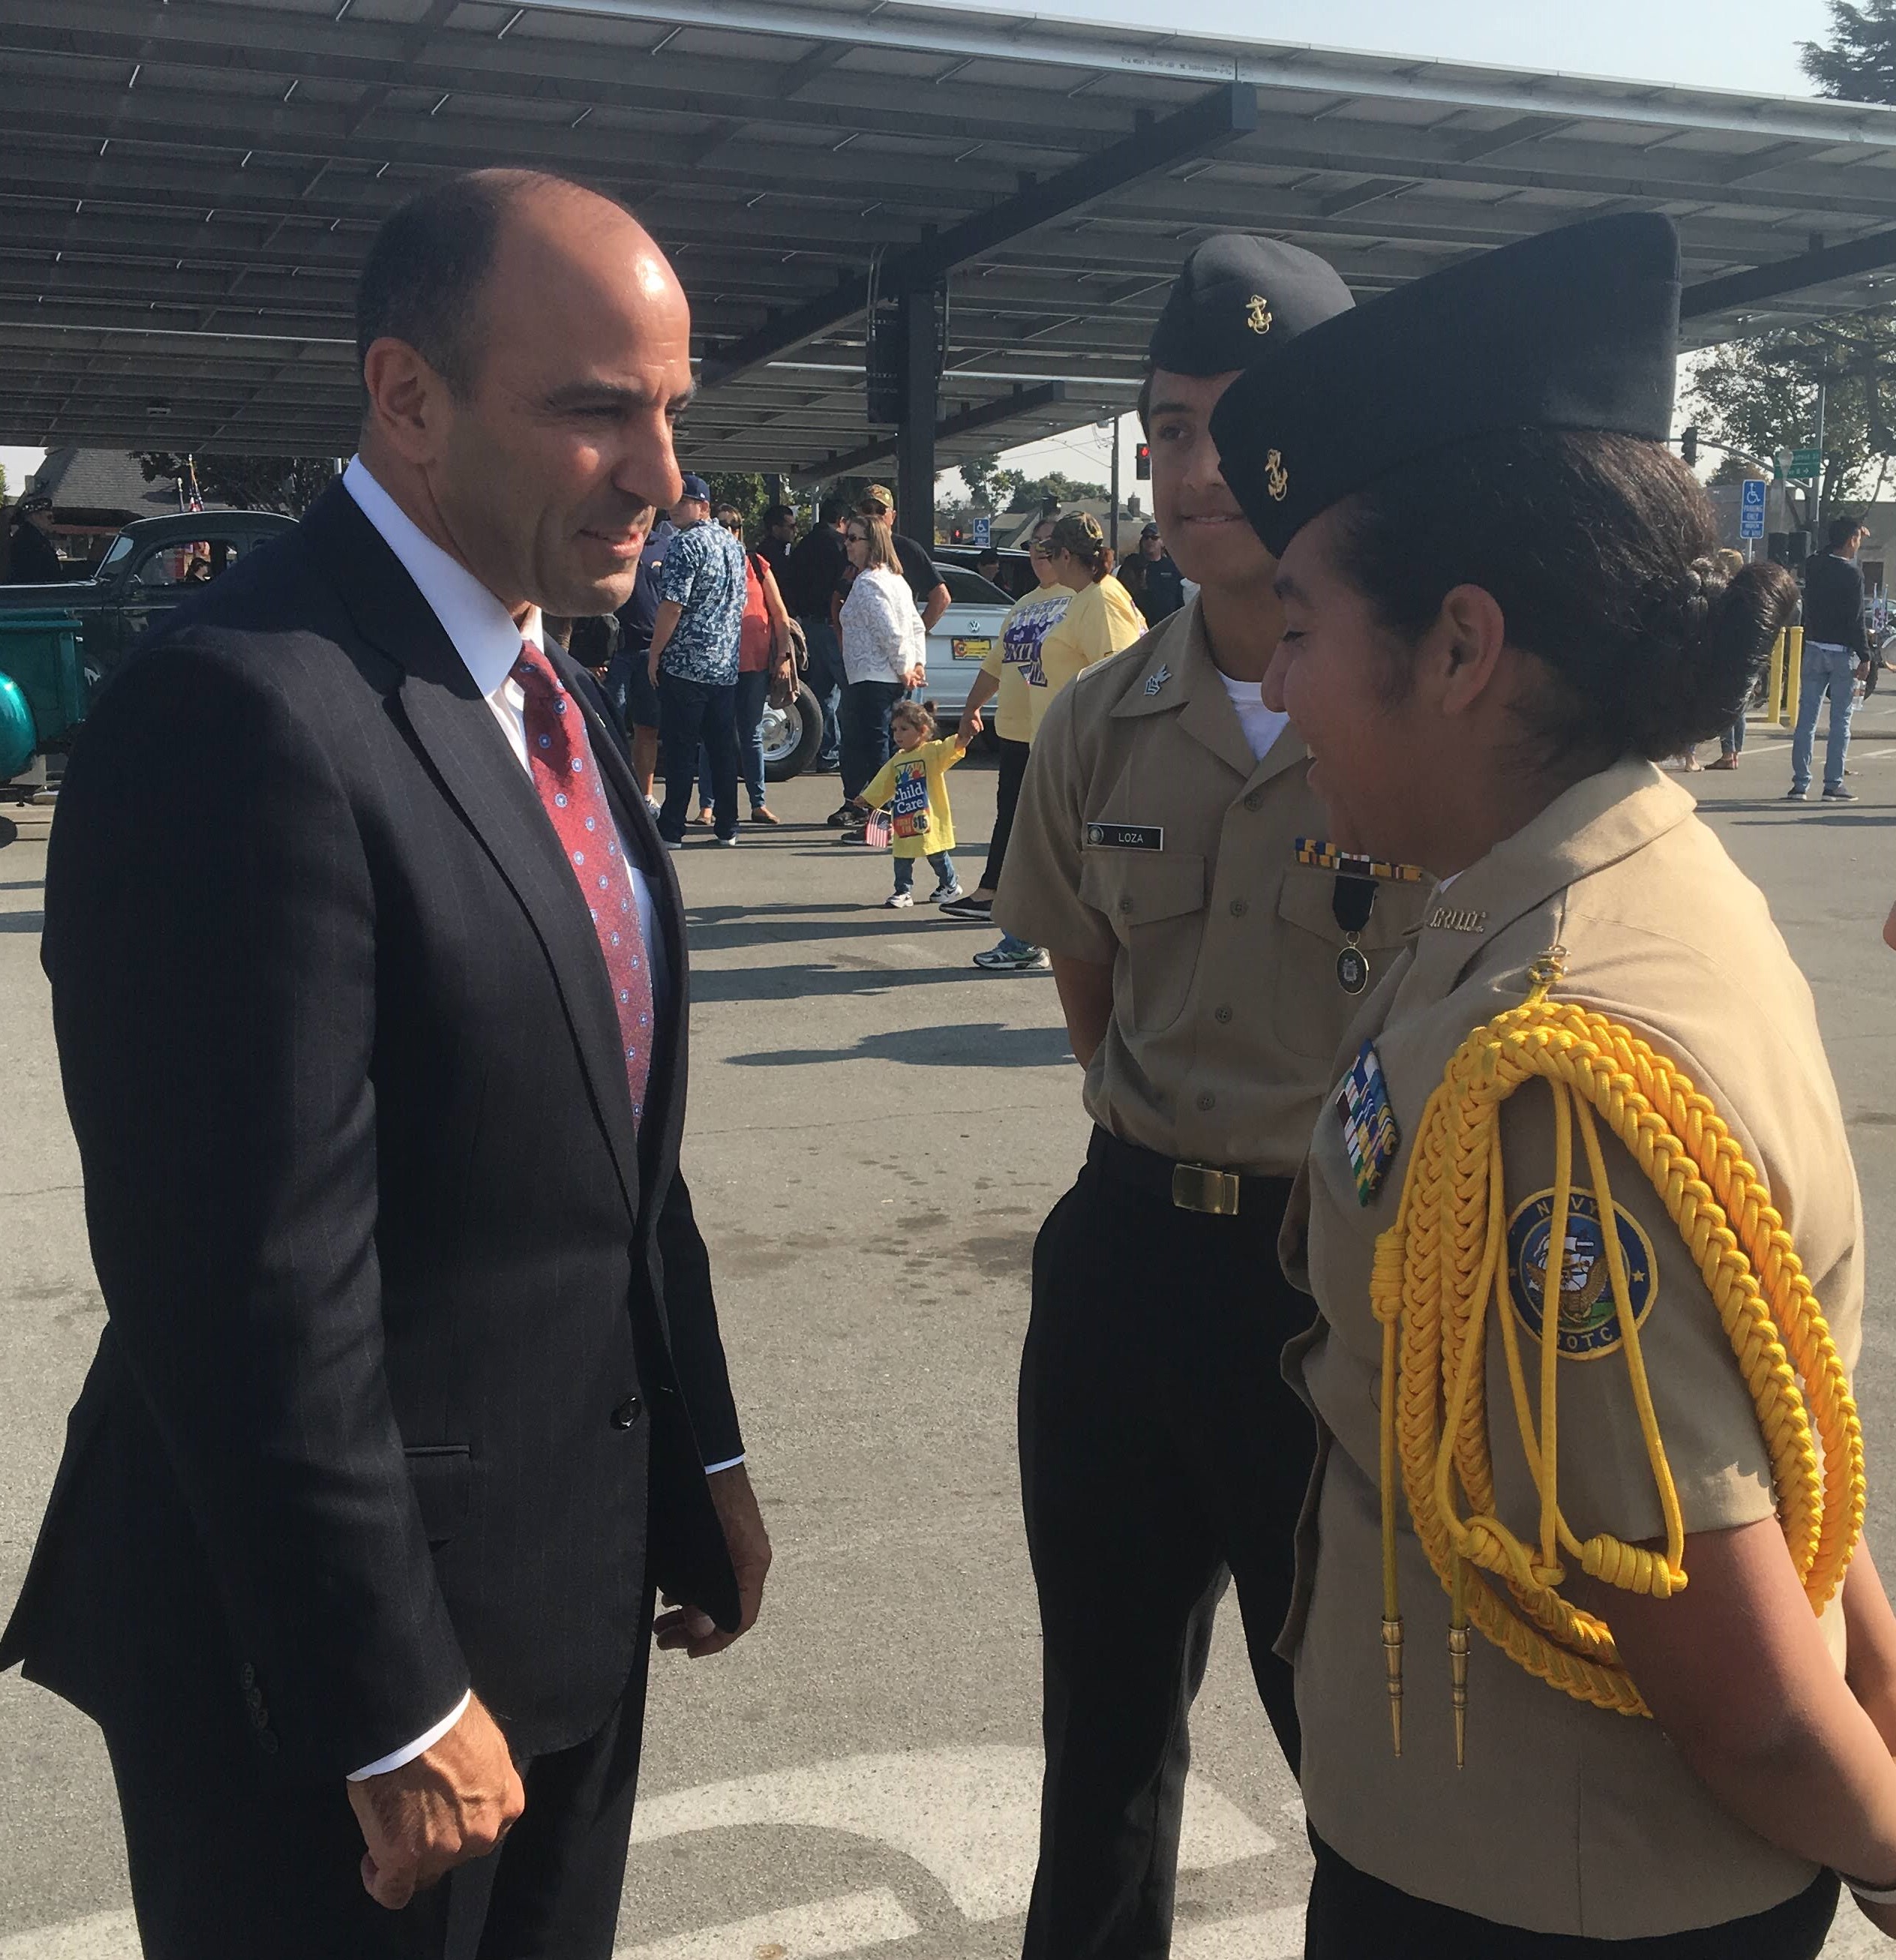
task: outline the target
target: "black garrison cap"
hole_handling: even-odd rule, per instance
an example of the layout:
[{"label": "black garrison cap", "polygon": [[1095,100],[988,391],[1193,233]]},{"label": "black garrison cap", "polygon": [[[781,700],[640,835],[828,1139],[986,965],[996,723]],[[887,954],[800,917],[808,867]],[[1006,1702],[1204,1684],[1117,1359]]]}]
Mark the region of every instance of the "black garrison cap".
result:
[{"label": "black garrison cap", "polygon": [[1480,435],[1514,428],[1615,432],[1661,442],[1669,436],[1675,394],[1680,278],[1678,236],[1669,218],[1643,212],[1602,218],[1557,230],[1459,262],[1392,291],[1302,336],[1261,368],[1235,380],[1214,409],[1210,425],[1226,482],[1268,550],[1277,556],[1304,523],[1392,469]]},{"label": "black garrison cap", "polygon": [[1153,367],[1189,376],[1207,376],[1247,368],[1301,332],[1353,305],[1348,287],[1331,266],[1306,250],[1277,241],[1238,234],[1220,234],[1200,244],[1187,258],[1155,327],[1148,354]]}]

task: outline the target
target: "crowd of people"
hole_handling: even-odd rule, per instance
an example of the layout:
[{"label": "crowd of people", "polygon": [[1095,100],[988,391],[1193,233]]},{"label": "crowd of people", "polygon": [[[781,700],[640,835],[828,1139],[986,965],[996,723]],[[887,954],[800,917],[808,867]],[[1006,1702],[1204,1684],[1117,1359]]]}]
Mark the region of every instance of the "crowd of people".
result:
[{"label": "crowd of people", "polygon": [[[1703,489],[1667,446],[1677,377],[1681,250],[1669,218],[1622,212],[1474,255],[1360,306],[1325,260],[1268,238],[1211,237],[1186,259],[1153,332],[1141,401],[1161,531],[1189,595],[1149,630],[1088,519],[1050,522],[991,670],[1013,788],[982,885],[958,899],[947,781],[966,746],[913,698],[934,586],[880,492],[794,542],[780,512],[749,552],[675,461],[672,422],[692,392],[689,307],[664,254],[622,205],[558,178],[497,170],[440,180],[383,221],[357,301],[366,409],[358,456],[301,524],[190,600],[103,692],[72,760],[48,864],[44,960],[107,1324],[1,1652],[103,1728],[146,1953],[609,1960],[631,1828],[650,1650],[716,1655],[756,1623],[771,1564],[682,1154],[690,953],[674,863],[695,781],[721,838],[736,835],[744,620],[765,688],[824,626],[848,828],[888,827],[901,904],[926,857],[943,906],[989,905],[1004,957],[1051,967],[1092,1127],[1083,1164],[1036,1240],[1018,1401],[1022,1510],[1041,1626],[1045,1779],[1025,1960],[1155,1960],[1169,1949],[1192,1709],[1228,1586],[1313,1851],[1305,1960],[1446,1954],[1489,1960],[1816,1960],[1846,1885],[1873,1927],[1896,1936],[1896,1621],[1862,1532],[1871,1490],[1848,1376],[1860,1350],[1867,1255],[1860,1192],[1811,992],[1758,893],[1659,764],[1732,727],[1797,595],[1780,567],[1722,562]],[[649,634],[604,656],[612,702],[547,630],[632,606],[645,582]],[[186,746],[224,759],[215,798],[174,794]],[[616,717],[666,765],[657,822]]]}]

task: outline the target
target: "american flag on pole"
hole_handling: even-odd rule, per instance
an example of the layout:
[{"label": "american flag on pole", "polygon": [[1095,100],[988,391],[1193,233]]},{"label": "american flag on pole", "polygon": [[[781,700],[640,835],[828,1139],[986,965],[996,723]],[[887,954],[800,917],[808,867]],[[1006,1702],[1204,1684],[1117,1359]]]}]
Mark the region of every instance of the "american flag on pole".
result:
[{"label": "american flag on pole", "polygon": [[871,813],[865,821],[863,840],[864,845],[871,849],[887,849],[890,845],[892,834],[891,819],[886,812],[877,811]]},{"label": "american flag on pole", "polygon": [[188,509],[191,513],[201,513],[204,508],[196,474],[194,457],[187,457],[187,472],[189,485]]}]

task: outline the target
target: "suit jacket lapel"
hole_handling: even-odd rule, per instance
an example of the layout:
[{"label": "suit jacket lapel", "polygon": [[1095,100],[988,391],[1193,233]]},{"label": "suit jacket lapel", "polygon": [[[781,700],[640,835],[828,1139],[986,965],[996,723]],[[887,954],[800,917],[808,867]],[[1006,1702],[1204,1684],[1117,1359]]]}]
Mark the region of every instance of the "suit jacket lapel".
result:
[{"label": "suit jacket lapel", "polygon": [[327,491],[304,520],[312,545],[360,632],[405,670],[399,703],[417,740],[453,802],[525,911],[542,946],[582,1061],[629,1211],[638,1214],[641,1187],[635,1130],[626,1087],[619,1028],[598,940],[581,891],[526,773],[520,768],[492,713],[431,608],[346,491],[337,484]]}]

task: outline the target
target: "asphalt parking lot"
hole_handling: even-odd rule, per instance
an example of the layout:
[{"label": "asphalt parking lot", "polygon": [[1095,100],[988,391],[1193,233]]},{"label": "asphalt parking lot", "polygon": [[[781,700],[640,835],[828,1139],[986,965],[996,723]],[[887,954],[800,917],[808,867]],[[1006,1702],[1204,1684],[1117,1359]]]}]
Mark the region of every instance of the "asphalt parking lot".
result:
[{"label": "asphalt parking lot", "polygon": [[[763,1621],[740,1647],[711,1662],[656,1659],[644,1790],[621,1926],[621,1960],[787,1960],[850,1952],[912,1960],[994,1960],[1017,1952],[1035,1831],[1039,1656],[1013,1467],[1013,1382],[1033,1232],[1083,1153],[1086,1127],[1050,979],[983,975],[968,963],[988,931],[880,908],[887,864],[831,841],[833,777],[781,785],[771,800],[787,822],[726,851],[694,841],[678,860],[693,924],[693,1107],[685,1161],[713,1258],[756,1478],[778,1550]],[[1865,1188],[1873,1302],[1858,1389],[1872,1454],[1872,1534],[1886,1570],[1896,1570],[1896,1506],[1879,1503],[1896,1411],[1896,1329],[1881,1281],[1896,1252],[1896,1052],[1889,1038],[1896,966],[1879,932],[1896,889],[1896,702],[1859,718],[1853,807],[1785,805],[1784,737],[1756,729],[1739,772],[1689,778],[1731,851],[1763,886],[1816,991]],[[87,1256],[75,1156],[63,1116],[37,950],[48,812],[0,820],[0,1610],[14,1597],[102,1310]],[[136,1953],[104,1755],[89,1724],[11,1675],[0,1687],[0,1960],[119,1960]],[[1198,1714],[1176,1952],[1185,1960],[1296,1956],[1307,1863],[1296,1794],[1255,1700],[1236,1622],[1222,1629]],[[992,813],[994,773],[976,760],[951,778],[964,881],[972,885]],[[1833,1955],[1873,1950],[1847,1914]]]}]

